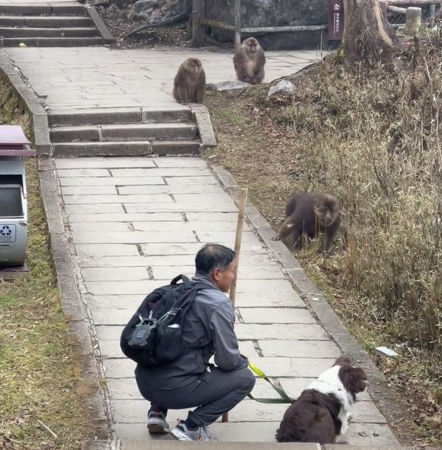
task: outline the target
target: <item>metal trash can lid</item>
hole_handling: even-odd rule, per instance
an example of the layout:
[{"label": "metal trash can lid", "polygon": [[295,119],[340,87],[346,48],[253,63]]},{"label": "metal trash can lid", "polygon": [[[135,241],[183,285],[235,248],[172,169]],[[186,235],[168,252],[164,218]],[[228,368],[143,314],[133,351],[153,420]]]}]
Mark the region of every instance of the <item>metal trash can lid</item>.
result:
[{"label": "metal trash can lid", "polygon": [[26,137],[20,125],[0,125],[0,147],[5,146],[18,146],[29,145],[30,141]]},{"label": "metal trash can lid", "polygon": [[31,149],[29,145],[30,143],[26,137],[21,127],[17,125],[0,125],[0,157],[10,157],[33,156],[35,155],[35,152]]}]

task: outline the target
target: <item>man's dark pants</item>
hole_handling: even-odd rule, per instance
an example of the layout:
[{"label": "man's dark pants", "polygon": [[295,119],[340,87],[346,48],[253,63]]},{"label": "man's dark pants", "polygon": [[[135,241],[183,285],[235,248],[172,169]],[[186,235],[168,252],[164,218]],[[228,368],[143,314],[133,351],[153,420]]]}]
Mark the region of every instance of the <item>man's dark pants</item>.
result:
[{"label": "man's dark pants", "polygon": [[158,407],[163,410],[174,409],[184,409],[197,407],[194,411],[189,413],[189,418],[196,424],[200,426],[210,425],[225,413],[229,412],[251,392],[255,384],[255,378],[251,371],[247,368],[226,372],[214,367],[210,372],[206,372],[201,376],[196,376],[192,382],[176,389],[169,390],[153,389],[145,383],[137,367],[136,372],[136,378],[139,389],[144,398],[152,403],[152,408]]}]

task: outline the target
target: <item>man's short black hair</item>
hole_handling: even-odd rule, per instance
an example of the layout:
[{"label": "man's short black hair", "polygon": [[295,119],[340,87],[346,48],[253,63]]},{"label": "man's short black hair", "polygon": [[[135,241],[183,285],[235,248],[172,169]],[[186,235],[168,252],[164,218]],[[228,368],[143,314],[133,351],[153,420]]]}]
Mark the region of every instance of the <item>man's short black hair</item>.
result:
[{"label": "man's short black hair", "polygon": [[199,250],[195,258],[196,274],[206,276],[210,276],[215,269],[218,268],[223,271],[227,269],[227,268],[234,260],[236,256],[235,252],[229,248],[219,244],[207,244]]}]

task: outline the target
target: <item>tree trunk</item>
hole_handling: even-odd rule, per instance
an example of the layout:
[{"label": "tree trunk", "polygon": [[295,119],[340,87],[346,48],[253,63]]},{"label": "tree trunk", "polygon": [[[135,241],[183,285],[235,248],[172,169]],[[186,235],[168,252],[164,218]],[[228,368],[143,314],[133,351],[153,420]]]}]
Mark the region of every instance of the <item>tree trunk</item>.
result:
[{"label": "tree trunk", "polygon": [[361,61],[372,63],[380,61],[389,62],[392,56],[399,51],[400,47],[399,41],[394,31],[387,21],[380,7],[378,0],[344,0],[345,25],[341,51],[346,60],[351,63]]}]

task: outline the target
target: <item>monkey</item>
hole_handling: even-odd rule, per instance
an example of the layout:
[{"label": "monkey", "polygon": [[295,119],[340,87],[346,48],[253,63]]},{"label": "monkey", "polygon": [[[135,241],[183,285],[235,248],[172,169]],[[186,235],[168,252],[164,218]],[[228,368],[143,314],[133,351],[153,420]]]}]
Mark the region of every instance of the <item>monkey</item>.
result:
[{"label": "monkey", "polygon": [[177,102],[186,105],[190,102],[197,103],[204,103],[206,84],[205,86],[206,80],[205,73],[202,67],[202,64],[200,60],[196,58],[187,58],[180,66],[174,80],[173,96]]},{"label": "monkey", "polygon": [[266,63],[265,53],[259,43],[256,39],[251,37],[251,38],[246,39],[236,51],[233,59],[234,65],[238,80],[254,84],[260,84],[263,80],[265,76],[264,67]]},{"label": "monkey", "polygon": [[277,236],[272,240],[279,240],[284,239],[290,236],[292,239],[291,245],[295,245],[297,249],[302,249],[302,235],[305,234],[311,239],[325,235],[324,251],[328,252],[341,222],[340,215],[339,205],[335,197],[328,194],[294,193],[288,201],[285,210],[286,219],[281,228]]}]

